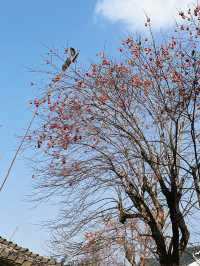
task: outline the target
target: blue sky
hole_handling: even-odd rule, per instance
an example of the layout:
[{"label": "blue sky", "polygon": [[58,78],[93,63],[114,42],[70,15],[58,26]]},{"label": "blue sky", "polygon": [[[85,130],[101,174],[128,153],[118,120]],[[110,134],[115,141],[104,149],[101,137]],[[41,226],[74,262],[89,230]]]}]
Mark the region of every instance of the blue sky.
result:
[{"label": "blue sky", "polygon": [[[30,82],[38,79],[38,75],[29,72],[27,67],[39,68],[42,61],[42,57],[47,51],[45,47],[62,48],[68,45],[79,48],[82,62],[88,63],[93,61],[97,52],[104,49],[109,53],[114,54],[123,38],[131,31],[142,31],[143,26],[139,13],[143,10],[152,11],[153,15],[159,12],[165,14],[163,20],[155,20],[155,27],[161,24],[164,28],[172,21],[171,10],[175,3],[180,8],[180,1],[170,0],[168,6],[163,8],[160,0],[156,0],[157,5],[155,9],[148,4],[156,2],[150,0],[143,0],[139,2],[134,0],[75,0],[71,1],[67,0],[22,0],[14,1],[1,1],[0,14],[0,70],[1,82],[0,88],[1,92],[0,103],[0,132],[1,136],[0,147],[0,177],[2,181],[18,143],[18,136],[22,135],[31,116],[27,103],[32,99],[37,92],[34,88],[30,86]],[[16,227],[18,228],[12,240],[43,255],[48,253],[46,245],[49,235],[47,231],[38,225],[43,221],[56,215],[57,207],[43,204],[37,208],[33,208],[33,204],[27,202],[26,195],[31,193],[31,188],[34,181],[31,177],[31,171],[23,157],[19,156],[4,190],[0,194],[0,210],[1,214],[0,225],[0,235],[7,238],[11,236]],[[192,1],[183,0],[181,7]],[[166,16],[166,8],[168,12]]]},{"label": "blue sky", "polygon": [[[0,52],[0,69],[1,83],[0,88],[1,92],[0,103],[0,132],[1,136],[0,147],[0,180],[2,181],[18,143],[18,136],[22,135],[27,124],[31,116],[27,103],[36,94],[36,90],[28,84],[33,80],[38,79],[37,75],[29,72],[27,67],[39,68],[42,61],[42,56],[47,52],[45,45],[52,47],[62,48],[67,44],[76,47],[80,50],[82,61],[90,62],[94,58],[96,53],[101,50],[106,46],[108,50],[117,49],[117,44],[126,32],[122,30],[116,25],[108,24],[102,19],[97,17],[94,12],[96,1],[92,0],[76,0],[72,1],[64,0],[38,0],[30,1],[24,0],[14,1],[8,0],[6,1],[1,1],[0,14],[0,31],[1,35]],[[5,188],[0,194],[0,210],[1,214],[0,225],[0,236],[9,238],[16,227],[19,227],[12,240],[19,244],[29,248],[42,254],[48,254],[45,246],[45,242],[49,237],[47,232],[36,225],[41,221],[54,216],[56,212],[56,207],[43,205],[35,209],[32,208],[33,204],[27,202],[25,196],[31,193],[31,188],[33,181],[31,178],[31,170],[27,166],[27,162],[20,155],[13,169]]]}]

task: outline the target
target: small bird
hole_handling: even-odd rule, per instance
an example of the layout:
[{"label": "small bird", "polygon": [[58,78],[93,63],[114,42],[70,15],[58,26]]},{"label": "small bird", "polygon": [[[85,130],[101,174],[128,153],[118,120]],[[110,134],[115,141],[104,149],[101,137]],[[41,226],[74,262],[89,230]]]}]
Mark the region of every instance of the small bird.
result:
[{"label": "small bird", "polygon": [[71,58],[68,57],[65,62],[62,66],[62,71],[66,71],[66,70],[70,65],[72,62]]},{"label": "small bird", "polygon": [[74,63],[79,54],[80,53],[75,53],[77,54],[73,57],[72,62]]},{"label": "small bird", "polygon": [[76,54],[76,50],[74,48],[70,47],[70,53],[73,58]]},{"label": "small bird", "polygon": [[62,70],[64,73],[71,64],[72,63],[74,63],[76,59],[77,58],[79,53],[77,53],[75,49],[71,47],[70,49],[70,53],[69,58],[68,56],[65,62],[62,66]]}]

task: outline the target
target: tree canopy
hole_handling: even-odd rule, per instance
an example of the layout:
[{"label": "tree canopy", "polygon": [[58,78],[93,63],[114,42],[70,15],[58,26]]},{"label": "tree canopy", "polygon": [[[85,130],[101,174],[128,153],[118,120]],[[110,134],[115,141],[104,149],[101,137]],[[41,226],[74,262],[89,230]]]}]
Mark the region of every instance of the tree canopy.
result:
[{"label": "tree canopy", "polygon": [[[77,52],[71,49],[65,50],[67,60],[63,58],[62,66],[59,70],[53,63],[52,79],[41,97],[35,99],[33,103],[37,109],[38,125],[29,139],[39,150],[39,158],[35,175],[38,189],[41,197],[56,197],[61,203],[61,215],[55,229],[54,243],[60,255],[79,256],[94,254],[101,261],[103,257],[116,259],[116,251],[132,265],[144,265],[144,259],[150,255],[155,256],[161,265],[179,266],[180,257],[186,249],[190,236],[188,226],[189,220],[193,212],[199,210],[200,198],[200,130],[199,126],[200,104],[200,53],[199,48],[200,26],[200,6],[194,8],[178,14],[182,22],[175,26],[173,34],[157,41],[152,32],[151,21],[147,17],[146,26],[150,35],[146,37],[129,37],[123,41],[119,51],[120,55],[119,59],[113,60],[103,52],[99,54],[98,62],[91,65],[87,71],[80,69],[73,58],[77,59]],[[54,54],[56,60],[61,58],[59,54]]]}]

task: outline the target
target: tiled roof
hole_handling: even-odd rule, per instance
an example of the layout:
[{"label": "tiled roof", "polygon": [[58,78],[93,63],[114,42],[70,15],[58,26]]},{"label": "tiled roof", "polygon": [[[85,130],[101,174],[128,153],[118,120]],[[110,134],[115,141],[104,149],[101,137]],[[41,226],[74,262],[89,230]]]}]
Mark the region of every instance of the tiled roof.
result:
[{"label": "tiled roof", "polygon": [[61,263],[57,263],[55,260],[48,258],[43,257],[33,253],[27,249],[21,247],[14,243],[0,237],[0,265],[19,266],[59,266],[63,265]]}]

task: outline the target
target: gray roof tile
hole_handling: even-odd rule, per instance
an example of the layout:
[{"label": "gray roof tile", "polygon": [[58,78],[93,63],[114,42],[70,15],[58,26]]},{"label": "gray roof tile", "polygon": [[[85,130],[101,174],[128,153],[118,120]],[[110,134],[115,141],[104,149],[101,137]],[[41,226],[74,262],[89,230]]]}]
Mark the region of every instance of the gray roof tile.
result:
[{"label": "gray roof tile", "polygon": [[1,237],[0,238],[0,263],[2,262],[10,264],[8,265],[19,266],[60,266],[63,264],[59,263],[58,263],[54,260],[44,257],[38,255],[33,253],[26,248],[23,248]]}]

